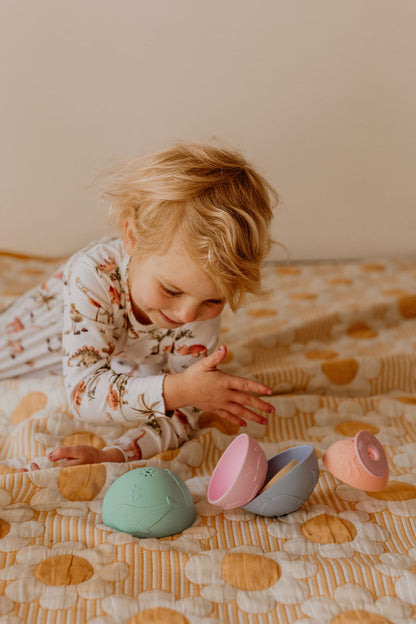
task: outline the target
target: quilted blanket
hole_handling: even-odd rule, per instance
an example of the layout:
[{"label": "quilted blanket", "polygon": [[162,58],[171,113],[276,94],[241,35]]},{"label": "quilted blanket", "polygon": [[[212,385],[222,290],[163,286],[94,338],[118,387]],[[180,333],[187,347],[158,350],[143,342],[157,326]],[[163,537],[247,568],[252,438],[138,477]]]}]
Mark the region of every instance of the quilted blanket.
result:
[{"label": "quilted blanket", "polygon": [[[240,430],[211,413],[201,414],[198,434],[179,449],[133,464],[100,464],[72,467],[54,467],[47,459],[48,451],[58,445],[85,443],[103,447],[121,434],[120,425],[95,427],[75,421],[70,414],[61,377],[5,381],[0,384],[0,624],[217,624],[221,623],[244,624],[402,624],[416,622],[416,258],[384,258],[370,261],[328,262],[264,266],[268,296],[248,304],[235,315],[225,311],[221,336],[229,351],[224,370],[252,377],[273,387],[276,412],[266,427],[250,423],[245,431],[257,439],[268,457],[281,450],[306,443],[313,446],[319,459],[320,475],[316,488],[300,509],[282,517],[261,517],[242,509],[224,510],[207,502],[207,484],[222,453]],[[106,489],[122,474],[145,464],[168,468],[186,481],[196,505],[196,520],[186,531],[169,537],[142,539],[111,529],[102,523],[101,508]],[[353,437],[359,430],[375,434],[387,453],[391,476],[384,491],[366,492],[342,483],[329,473],[322,462],[322,455],[334,441]],[[0,258],[0,300],[2,308],[24,291],[50,274],[61,262],[2,254]],[[37,458],[40,471],[20,472],[28,460]]]}]

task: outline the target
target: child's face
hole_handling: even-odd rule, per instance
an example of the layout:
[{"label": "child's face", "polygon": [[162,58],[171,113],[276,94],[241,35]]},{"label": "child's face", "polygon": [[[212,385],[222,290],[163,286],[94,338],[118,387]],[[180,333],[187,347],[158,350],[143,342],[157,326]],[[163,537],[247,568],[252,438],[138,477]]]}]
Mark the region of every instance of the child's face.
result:
[{"label": "child's face", "polygon": [[153,323],[162,328],[174,328],[190,322],[207,320],[218,316],[224,307],[225,301],[219,294],[217,288],[212,280],[186,253],[180,237],[175,237],[171,246],[164,255],[153,255],[141,258],[134,255],[135,247],[134,234],[127,223],[124,232],[124,243],[127,251],[131,257],[129,268],[129,288],[134,314],[139,321],[144,324]]}]

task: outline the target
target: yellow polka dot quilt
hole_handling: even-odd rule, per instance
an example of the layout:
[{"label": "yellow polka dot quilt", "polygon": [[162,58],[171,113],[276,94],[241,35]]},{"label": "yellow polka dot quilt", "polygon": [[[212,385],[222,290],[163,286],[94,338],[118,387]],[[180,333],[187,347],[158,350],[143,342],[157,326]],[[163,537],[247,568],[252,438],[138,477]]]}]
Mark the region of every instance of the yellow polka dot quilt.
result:
[{"label": "yellow polka dot quilt", "polygon": [[[239,508],[224,510],[207,502],[207,486],[217,461],[240,430],[211,413],[200,414],[198,434],[179,449],[152,458],[146,464],[168,468],[187,483],[196,505],[196,521],[182,533],[166,538],[136,538],[103,525],[101,517],[102,499],[114,479],[146,462],[50,468],[44,462],[50,449],[58,445],[85,443],[102,448],[122,433],[116,425],[95,428],[75,421],[69,412],[60,376],[0,382],[0,624],[360,624],[402,624],[416,622],[416,258],[405,257],[363,261],[304,263],[288,265],[266,264],[264,271],[268,294],[259,301],[250,302],[235,315],[226,310],[222,324],[222,340],[229,348],[224,370],[256,379],[273,387],[276,413],[265,426],[250,423],[246,432],[255,437],[269,457],[282,450],[305,443],[313,446],[319,459],[320,478],[311,496],[298,510],[284,517],[261,517]],[[359,430],[374,434],[386,450],[390,471],[389,484],[380,492],[367,492],[344,484],[326,470],[321,458],[332,443],[355,436]],[[0,255],[0,303],[3,308],[17,296],[49,275],[61,262],[6,254]],[[32,458],[37,458],[43,469],[31,472],[19,471]]]}]

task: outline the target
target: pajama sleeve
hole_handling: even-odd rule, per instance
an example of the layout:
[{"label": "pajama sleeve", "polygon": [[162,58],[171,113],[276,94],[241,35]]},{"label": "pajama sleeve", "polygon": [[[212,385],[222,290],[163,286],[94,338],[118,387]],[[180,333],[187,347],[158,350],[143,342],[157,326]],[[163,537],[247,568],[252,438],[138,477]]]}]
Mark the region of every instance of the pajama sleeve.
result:
[{"label": "pajama sleeve", "polygon": [[[186,406],[167,415],[151,420],[144,426],[129,430],[114,443],[125,455],[126,460],[132,460],[140,458],[145,459],[166,450],[176,448],[189,438],[197,427],[198,418],[200,411],[192,406]],[[218,339],[220,327],[220,317],[207,321],[189,324],[178,332],[172,344],[168,359],[168,369],[170,373],[181,373],[194,363],[212,353],[218,345]],[[136,450],[136,445],[140,450],[139,455]]]},{"label": "pajama sleeve", "polygon": [[75,416],[85,421],[99,423],[116,421],[126,424],[137,424],[144,416],[165,414],[163,395],[163,374],[143,377],[115,372],[111,367],[112,357],[115,347],[115,339],[124,329],[115,325],[115,310],[120,300],[121,281],[112,279],[107,272],[101,276],[97,270],[97,261],[87,253],[75,259],[68,267],[64,289],[63,352],[63,371],[69,404]]}]

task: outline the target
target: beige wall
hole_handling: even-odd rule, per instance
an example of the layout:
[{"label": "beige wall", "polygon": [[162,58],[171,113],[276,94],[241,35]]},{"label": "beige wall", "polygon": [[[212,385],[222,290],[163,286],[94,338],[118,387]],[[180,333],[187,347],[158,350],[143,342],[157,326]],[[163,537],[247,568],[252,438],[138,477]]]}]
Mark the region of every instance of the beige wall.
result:
[{"label": "beige wall", "polygon": [[371,256],[414,252],[416,233],[416,186],[414,182],[416,147],[416,0],[71,0],[0,0],[0,171],[0,248],[54,255],[68,253],[106,231],[106,217],[94,191],[89,186],[96,173],[112,164],[157,149],[177,140],[207,141],[213,136],[241,150],[260,167],[281,193],[282,199],[274,234],[288,246],[292,258]]}]

